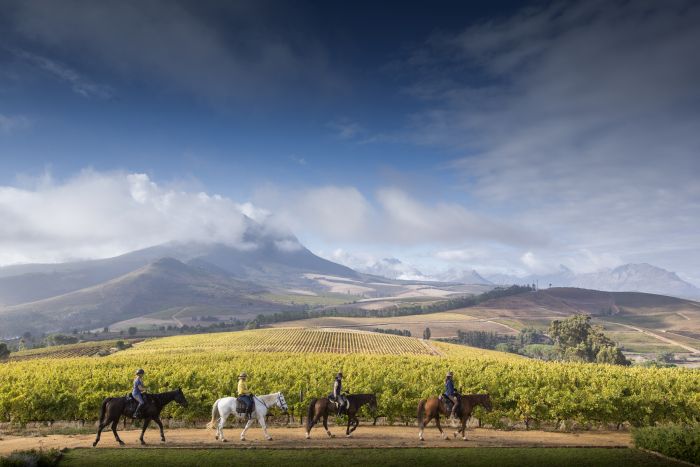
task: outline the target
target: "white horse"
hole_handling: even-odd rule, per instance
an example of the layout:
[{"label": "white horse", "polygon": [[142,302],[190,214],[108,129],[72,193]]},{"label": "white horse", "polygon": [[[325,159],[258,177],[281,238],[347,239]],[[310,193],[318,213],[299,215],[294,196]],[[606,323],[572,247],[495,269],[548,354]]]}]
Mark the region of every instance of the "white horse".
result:
[{"label": "white horse", "polygon": [[[272,440],[272,437],[267,433],[266,418],[267,413],[271,407],[276,406],[280,407],[286,414],[288,407],[284,397],[281,392],[271,394],[258,396],[253,397],[255,407],[240,436],[241,441],[245,441],[245,434],[256,418],[261,426],[267,440]],[[226,440],[222,431],[227,419],[231,414],[235,414],[239,421],[245,419],[245,414],[240,414],[236,413],[236,405],[237,399],[233,397],[225,397],[217,400],[212,406],[212,420],[207,424],[207,428],[212,429],[216,429],[216,439],[226,443]],[[216,426],[215,424],[217,416],[219,417]]]}]

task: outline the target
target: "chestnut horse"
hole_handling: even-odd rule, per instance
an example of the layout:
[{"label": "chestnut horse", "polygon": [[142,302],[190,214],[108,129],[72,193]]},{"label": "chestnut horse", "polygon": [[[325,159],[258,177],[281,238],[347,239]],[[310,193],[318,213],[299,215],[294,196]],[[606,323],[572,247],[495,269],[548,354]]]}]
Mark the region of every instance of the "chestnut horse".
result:
[{"label": "chestnut horse", "polygon": [[[327,421],[329,413],[336,413],[335,404],[331,403],[328,398],[315,398],[310,401],[306,425],[306,439],[310,439],[310,432],[313,426],[318,422],[321,417],[323,418],[323,425],[329,438],[333,436],[328,428]],[[350,394],[346,396],[349,403],[349,408],[347,409],[348,421],[346,432],[346,437],[351,437],[351,433],[359,426],[359,421],[357,414],[363,405],[368,404],[372,411],[377,411],[377,400],[375,394]]]},{"label": "chestnut horse", "polygon": [[[419,401],[417,416],[419,428],[419,440],[424,441],[423,433],[426,425],[434,418],[443,439],[447,438],[440,425],[440,415],[441,413],[447,417],[449,416],[445,402],[437,397],[433,397]],[[459,417],[461,426],[459,430],[454,433],[455,438],[459,432],[462,434],[462,439],[466,441],[466,424],[476,406],[482,406],[489,412],[492,408],[490,397],[488,394],[475,394],[471,395],[457,395],[458,401],[457,414]]]}]

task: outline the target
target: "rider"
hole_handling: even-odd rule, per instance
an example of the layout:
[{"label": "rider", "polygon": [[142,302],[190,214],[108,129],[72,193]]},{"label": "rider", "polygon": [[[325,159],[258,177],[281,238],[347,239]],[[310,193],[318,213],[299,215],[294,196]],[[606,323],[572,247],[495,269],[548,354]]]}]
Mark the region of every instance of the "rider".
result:
[{"label": "rider", "polygon": [[143,369],[139,369],[135,372],[136,376],[133,382],[132,396],[137,402],[138,400],[138,405],[132,416],[134,418],[139,418],[141,415],[141,409],[145,406],[145,401],[142,393],[147,391],[146,387],[145,387],[141,378],[145,373]]},{"label": "rider", "polygon": [[237,390],[238,394],[238,397],[244,400],[246,404],[247,409],[246,414],[249,419],[251,415],[253,407],[253,400],[252,393],[248,389],[246,381],[247,379],[247,373],[244,371],[239,375],[238,380],[238,386]]},{"label": "rider", "polygon": [[338,415],[341,415],[343,410],[347,404],[347,399],[342,393],[342,380],[343,376],[342,372],[338,372],[334,381],[332,397],[338,408]]},{"label": "rider", "polygon": [[456,410],[458,404],[457,393],[454,386],[453,377],[453,372],[449,371],[446,376],[445,385],[445,394],[453,403],[451,411],[450,418],[454,418]]}]

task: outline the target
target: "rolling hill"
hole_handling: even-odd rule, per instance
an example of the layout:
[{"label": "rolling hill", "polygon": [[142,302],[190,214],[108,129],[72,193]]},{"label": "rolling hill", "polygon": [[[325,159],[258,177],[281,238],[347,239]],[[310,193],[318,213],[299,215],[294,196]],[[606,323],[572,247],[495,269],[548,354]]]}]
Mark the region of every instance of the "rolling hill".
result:
[{"label": "rolling hill", "polygon": [[[18,335],[27,330],[45,332],[72,329],[90,329],[109,325],[115,322],[169,309],[186,307],[199,309],[202,314],[231,314],[231,310],[236,310],[239,317],[252,316],[270,310],[270,302],[254,298],[255,294],[265,290],[259,286],[235,279],[230,276],[209,271],[203,268],[185,264],[173,258],[163,258],[154,261],[136,270],[98,285],[50,298],[0,309],[0,320],[3,324],[1,333],[6,336]],[[275,309],[291,309],[289,306],[278,304]]]}]

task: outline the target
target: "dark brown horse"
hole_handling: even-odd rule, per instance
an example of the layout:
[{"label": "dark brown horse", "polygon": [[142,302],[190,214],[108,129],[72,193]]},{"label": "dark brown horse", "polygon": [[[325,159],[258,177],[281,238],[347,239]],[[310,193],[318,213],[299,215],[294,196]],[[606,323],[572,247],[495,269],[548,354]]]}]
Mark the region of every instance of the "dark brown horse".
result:
[{"label": "dark brown horse", "polygon": [[[417,415],[419,428],[419,440],[424,441],[423,433],[426,425],[434,418],[443,439],[447,438],[440,425],[440,413],[449,417],[449,412],[444,401],[436,397],[430,398],[419,402]],[[459,430],[454,433],[455,438],[459,432],[462,434],[462,439],[466,441],[466,424],[476,406],[482,406],[489,412],[492,408],[490,397],[488,394],[474,394],[472,395],[457,395],[459,405],[458,405],[456,413],[459,417],[461,426]]]},{"label": "dark brown horse", "polygon": [[[309,404],[306,426],[306,439],[310,439],[310,431],[314,425],[318,422],[321,417],[323,418],[323,425],[329,437],[334,437],[328,428],[327,421],[329,414],[336,412],[336,406],[327,398],[314,399]],[[348,421],[346,432],[346,437],[350,437],[352,432],[359,426],[359,422],[357,414],[363,405],[368,404],[372,411],[377,411],[377,402],[375,394],[351,394],[346,396],[349,402],[349,408],[347,409]]]},{"label": "dark brown horse", "polygon": [[[158,394],[144,394],[146,405],[142,408],[141,413],[139,418],[144,420],[143,428],[139,439],[142,444],[146,444],[143,438],[146,430],[152,420],[160,427],[161,441],[165,442],[163,427],[160,417],[160,413],[165,406],[173,401],[185,407],[189,405],[181,389]],[[125,397],[113,397],[104,399],[101,408],[99,422],[99,427],[95,441],[93,443],[93,447],[97,445],[101,437],[101,433],[105,427],[111,423],[111,428],[114,434],[116,441],[121,445],[125,444],[120,438],[116,429],[118,423],[121,416],[131,417],[136,408],[137,402],[132,399]]]}]

